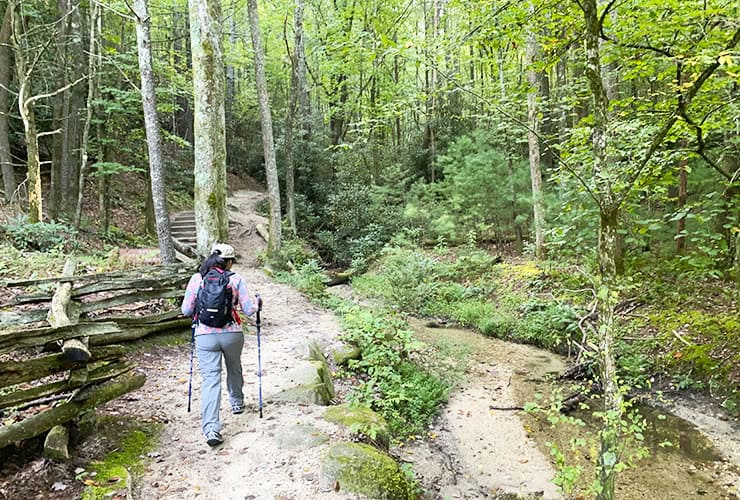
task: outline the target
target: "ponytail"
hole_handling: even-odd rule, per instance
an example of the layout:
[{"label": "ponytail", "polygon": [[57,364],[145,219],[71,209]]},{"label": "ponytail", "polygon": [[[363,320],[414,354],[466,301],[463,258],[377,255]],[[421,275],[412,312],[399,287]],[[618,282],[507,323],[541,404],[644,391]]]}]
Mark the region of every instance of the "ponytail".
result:
[{"label": "ponytail", "polygon": [[226,261],[221,255],[219,250],[216,250],[204,260],[200,267],[199,271],[202,277],[206,277],[205,276],[211,268],[216,267],[222,270],[226,268]]}]

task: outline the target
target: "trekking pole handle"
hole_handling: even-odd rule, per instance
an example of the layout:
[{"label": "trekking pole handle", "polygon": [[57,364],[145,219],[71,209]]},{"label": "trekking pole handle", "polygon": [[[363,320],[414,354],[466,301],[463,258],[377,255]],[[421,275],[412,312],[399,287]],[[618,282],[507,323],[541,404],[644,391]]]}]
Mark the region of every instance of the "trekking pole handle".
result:
[{"label": "trekking pole handle", "polygon": [[256,294],[257,301],[256,324],[259,326],[261,322],[260,319],[260,315],[262,307],[262,299],[260,295],[261,294]]}]

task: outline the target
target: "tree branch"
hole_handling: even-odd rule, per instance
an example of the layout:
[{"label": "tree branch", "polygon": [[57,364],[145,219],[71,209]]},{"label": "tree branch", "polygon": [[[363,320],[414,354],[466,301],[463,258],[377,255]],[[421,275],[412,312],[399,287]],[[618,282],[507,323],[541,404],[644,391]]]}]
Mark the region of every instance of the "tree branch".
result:
[{"label": "tree branch", "polygon": [[[718,55],[712,64],[705,68],[685,94],[679,94],[678,101],[674,110],[671,115],[654,137],[648,149],[643,156],[635,172],[627,181],[627,186],[632,187],[642,174],[654,154],[680,116],[682,107],[687,108],[703,85],[720,66]],[[740,41],[740,29],[737,29],[733,36],[724,48],[723,53],[734,48]],[[622,197],[617,201],[620,206],[625,200],[630,189],[627,189]]]},{"label": "tree branch", "polygon": [[25,102],[26,106],[27,105],[31,104],[41,99],[52,97],[67,90],[88,77],[84,75],[75,81],[68,84],[61,88],[49,93],[36,95],[28,98]]}]

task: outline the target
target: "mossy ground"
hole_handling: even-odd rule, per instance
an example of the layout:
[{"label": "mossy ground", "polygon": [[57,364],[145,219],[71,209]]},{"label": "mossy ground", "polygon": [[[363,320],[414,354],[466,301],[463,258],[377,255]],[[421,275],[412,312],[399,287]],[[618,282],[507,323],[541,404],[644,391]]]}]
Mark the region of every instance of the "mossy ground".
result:
[{"label": "mossy ground", "polygon": [[112,417],[101,417],[95,427],[96,439],[104,443],[105,448],[112,450],[101,459],[92,461],[81,479],[86,485],[82,498],[86,500],[94,500],[106,498],[110,495],[122,490],[130,490],[133,486],[132,482],[143,472],[147,453],[153,449],[161,431],[161,425],[157,424],[143,423],[127,419]]}]

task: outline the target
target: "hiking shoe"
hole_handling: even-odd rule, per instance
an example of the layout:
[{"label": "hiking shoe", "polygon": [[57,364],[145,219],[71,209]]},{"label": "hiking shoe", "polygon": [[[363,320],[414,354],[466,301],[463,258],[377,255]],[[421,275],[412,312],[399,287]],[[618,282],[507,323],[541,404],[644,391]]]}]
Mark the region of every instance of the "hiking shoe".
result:
[{"label": "hiking shoe", "polygon": [[215,431],[212,431],[207,434],[207,444],[212,447],[223,443],[225,441],[224,440],[220,433]]},{"label": "hiking shoe", "polygon": [[236,415],[238,414],[242,414],[244,411],[244,405],[242,404],[234,404],[236,405],[232,405],[232,414]]}]

